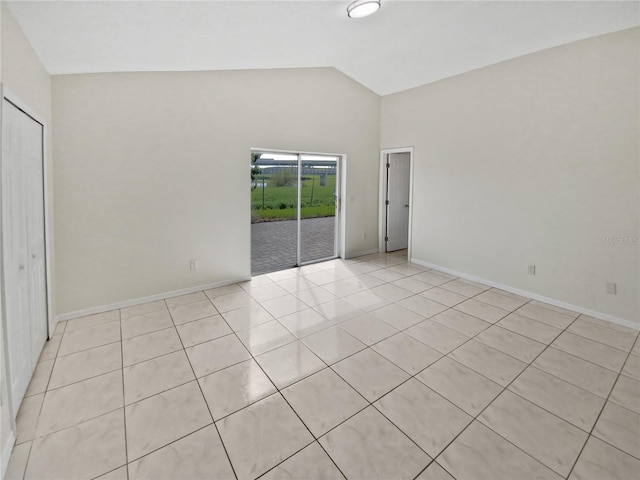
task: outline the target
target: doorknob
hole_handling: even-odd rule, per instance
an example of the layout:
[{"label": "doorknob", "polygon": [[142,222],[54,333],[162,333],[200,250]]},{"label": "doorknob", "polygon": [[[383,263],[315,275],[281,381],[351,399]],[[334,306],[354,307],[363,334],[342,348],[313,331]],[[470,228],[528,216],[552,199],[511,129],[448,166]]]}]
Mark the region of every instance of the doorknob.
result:
[{"label": "doorknob", "polygon": [[406,207],[404,208],[409,208],[409,205],[407,204],[403,205]]}]

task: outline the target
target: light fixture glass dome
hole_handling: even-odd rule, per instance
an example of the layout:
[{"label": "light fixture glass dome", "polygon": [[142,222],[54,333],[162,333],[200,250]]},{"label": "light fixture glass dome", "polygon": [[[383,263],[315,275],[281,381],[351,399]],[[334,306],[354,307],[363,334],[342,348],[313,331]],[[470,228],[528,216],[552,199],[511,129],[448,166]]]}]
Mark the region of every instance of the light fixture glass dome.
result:
[{"label": "light fixture glass dome", "polygon": [[370,15],[374,13],[380,8],[381,4],[380,0],[356,0],[347,7],[347,13],[350,18],[361,18]]}]

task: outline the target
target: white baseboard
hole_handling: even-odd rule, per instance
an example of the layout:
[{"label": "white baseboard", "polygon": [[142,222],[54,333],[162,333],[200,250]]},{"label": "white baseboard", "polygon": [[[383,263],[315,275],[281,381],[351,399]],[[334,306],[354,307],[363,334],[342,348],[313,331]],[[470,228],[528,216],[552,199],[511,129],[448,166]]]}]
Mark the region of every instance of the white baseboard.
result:
[{"label": "white baseboard", "polygon": [[16,439],[13,431],[10,430],[6,444],[1,453],[0,479],[4,478],[6,473],[10,458]]},{"label": "white baseboard", "polygon": [[547,297],[531,292],[505,285],[489,280],[445,267],[426,262],[416,258],[412,258],[410,262],[424,267],[431,268],[472,281],[480,283],[512,293],[543,302],[555,306],[587,315],[613,323],[637,330],[640,330],[640,324],[635,322],[604,313],[596,311],[555,299]]},{"label": "white baseboard", "polygon": [[379,250],[376,248],[370,250],[359,252],[351,252],[345,256],[345,259],[350,259],[375,253],[379,253]]},{"label": "white baseboard", "polygon": [[128,307],[141,304],[187,294],[228,285],[250,280],[250,276],[234,280],[217,282],[158,294],[138,298],[101,306],[93,307],[81,310],[56,315],[55,322],[64,321],[117,309]]}]

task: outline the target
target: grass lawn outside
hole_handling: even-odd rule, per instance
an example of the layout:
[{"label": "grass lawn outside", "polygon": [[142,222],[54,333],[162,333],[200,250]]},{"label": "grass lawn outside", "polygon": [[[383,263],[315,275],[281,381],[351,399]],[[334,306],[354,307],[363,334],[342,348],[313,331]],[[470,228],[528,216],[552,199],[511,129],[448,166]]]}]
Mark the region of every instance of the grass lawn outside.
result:
[{"label": "grass lawn outside", "polygon": [[[258,175],[255,180],[256,187],[251,190],[252,223],[267,221],[287,220],[297,218],[297,191],[295,184],[287,186],[276,186],[272,175]],[[325,185],[320,187],[321,175],[308,175],[302,176],[301,201],[301,218],[307,218],[335,216],[335,197],[336,175],[327,175]],[[265,185],[264,189],[262,186],[263,178]]]}]

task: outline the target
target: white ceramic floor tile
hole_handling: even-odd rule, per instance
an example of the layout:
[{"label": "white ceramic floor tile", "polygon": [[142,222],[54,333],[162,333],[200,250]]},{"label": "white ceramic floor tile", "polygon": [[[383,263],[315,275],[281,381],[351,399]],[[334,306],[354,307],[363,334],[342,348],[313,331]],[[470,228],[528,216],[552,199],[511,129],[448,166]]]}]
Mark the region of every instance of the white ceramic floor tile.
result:
[{"label": "white ceramic floor tile", "polygon": [[123,320],[128,318],[137,316],[156,311],[167,310],[166,302],[163,300],[158,300],[156,301],[150,302],[132,306],[123,308],[120,311],[122,321]]},{"label": "white ceramic floor tile", "polygon": [[29,442],[23,443],[14,447],[9,460],[6,471],[4,475],[4,480],[23,480],[30,454],[32,443],[30,440]]},{"label": "white ceramic floor tile", "polygon": [[345,380],[363,396],[371,402],[376,400],[409,378],[408,374],[371,349],[366,349],[333,365],[333,369]]},{"label": "white ceramic floor tile", "polygon": [[276,392],[276,388],[253,358],[237,364],[200,378],[199,383],[213,417],[216,421]]},{"label": "white ceramic floor tile", "polygon": [[330,455],[347,478],[372,479],[413,479],[427,466],[431,459],[404,435],[388,420],[373,407],[368,407],[321,438],[320,443]]},{"label": "white ceramic floor tile", "polygon": [[276,348],[296,340],[296,338],[284,327],[276,320],[248,329],[237,332],[238,337],[244,344],[249,351],[255,356]]},{"label": "white ceramic floor tile", "polygon": [[479,416],[478,420],[538,460],[564,477],[568,476],[574,463],[588,438],[588,433],[549,413],[528,401],[506,390]]},{"label": "white ceramic floor tile", "polygon": [[632,411],[622,407],[612,402],[607,402],[599,418],[593,431],[593,435],[635,457],[640,459],[640,431],[640,416]]},{"label": "white ceramic floor tile", "polygon": [[325,369],[283,390],[282,394],[315,436],[319,437],[367,406],[368,402],[331,369]]},{"label": "white ceramic floor tile", "polygon": [[214,288],[204,291],[204,292],[207,297],[211,299],[224,295],[243,291],[243,289],[237,284],[228,285]]},{"label": "white ceramic floor tile", "polygon": [[235,335],[228,335],[223,337],[188,348],[186,350],[189,360],[197,377],[199,378],[248,359],[252,357]]},{"label": "white ceramic floor tile", "polygon": [[396,302],[403,299],[413,295],[414,293],[399,286],[387,283],[376,287],[370,290],[372,293],[381,297],[382,297],[391,302]]},{"label": "white ceramic floor tile", "polygon": [[121,321],[122,331],[123,340],[132,337],[149,333],[171,327],[173,326],[172,318],[168,310],[163,309],[129,317],[124,319]]},{"label": "white ceramic floor tile", "polygon": [[412,337],[403,333],[398,333],[372,346],[372,349],[379,353],[411,375],[415,375],[442,357],[442,354],[420,342]]},{"label": "white ceramic floor tile", "polygon": [[174,327],[124,340],[123,339],[122,346],[124,366],[127,366],[180,350],[183,348],[175,328]]},{"label": "white ceramic floor tile", "polygon": [[532,362],[547,346],[506,329],[494,325],[476,336],[475,339],[485,344],[522,361],[526,363]]},{"label": "white ceramic floor tile", "polygon": [[399,330],[404,330],[424,320],[427,318],[419,314],[394,303],[371,312],[372,315]]},{"label": "white ceramic floor tile", "polygon": [[93,377],[117,370],[122,369],[122,352],[120,343],[113,343],[57,358],[51,377],[49,384],[49,390],[58,388]]},{"label": "white ceramic floor tile", "polygon": [[364,344],[337,326],[334,326],[303,338],[302,341],[306,345],[319,357],[326,363],[330,365],[366,348]]},{"label": "white ceramic floor tile", "polygon": [[299,338],[307,336],[334,325],[316,311],[310,308],[279,318],[278,321],[293,334]]},{"label": "white ceramic floor tile", "polygon": [[111,322],[103,324],[71,331],[67,328],[61,342],[58,355],[66,355],[108,344],[120,341],[121,338],[120,321]]},{"label": "white ceramic floor tile", "polygon": [[202,479],[206,478],[219,479],[231,479],[235,478],[230,464],[215,426],[210,425],[133,462],[129,466],[129,480],[144,479],[171,480],[180,478],[187,479]]},{"label": "white ceramic floor tile", "polygon": [[582,453],[579,458],[569,479],[575,480],[630,479],[637,478],[640,467],[640,460],[633,457],[592,436],[589,439]]},{"label": "white ceramic floor tile", "polygon": [[164,391],[186,383],[195,379],[191,366],[183,350],[162,356],[124,368],[124,390],[125,404],[130,404]]},{"label": "white ceramic floor tile", "polygon": [[256,357],[256,360],[279,390],[326,367],[326,364],[320,359],[300,341],[295,341],[267,352]]},{"label": "white ceramic floor tile", "polygon": [[49,383],[54,364],[54,360],[45,360],[39,362],[37,365],[25,394],[26,397],[45,392]]},{"label": "white ceramic floor tile", "polygon": [[311,307],[315,306],[334,300],[338,298],[337,296],[329,292],[322,287],[315,287],[307,289],[301,291],[295,292],[294,295],[303,302]]},{"label": "white ceramic floor tile", "polygon": [[66,322],[65,332],[68,333],[82,329],[83,329],[120,321],[120,314],[119,309],[105,312],[73,319]]},{"label": "white ceramic floor tile", "polygon": [[233,333],[231,329],[223,318],[218,314],[213,316],[179,325],[176,327],[182,343],[185,348]]},{"label": "white ceramic floor tile", "polygon": [[285,461],[269,472],[260,478],[263,480],[297,480],[301,479],[344,480],[344,477],[324,451],[317,443],[313,443]]},{"label": "white ceramic floor tile", "polygon": [[23,399],[16,417],[16,423],[17,433],[16,444],[20,444],[32,440],[36,435],[36,429],[44,400],[45,394],[37,394]]},{"label": "white ceramic floor tile", "polygon": [[232,329],[235,331],[246,329],[274,320],[274,317],[270,314],[262,307],[258,303],[245,307],[244,307],[222,313],[222,315]]},{"label": "white ceramic floor tile", "polygon": [[494,382],[446,356],[416,376],[416,378],[454,404],[471,415],[476,416],[494,399],[502,392],[503,388]]},{"label": "white ceramic floor tile", "polygon": [[26,472],[25,479],[53,479],[94,478],[126,464],[124,421],[123,410],[121,409],[37,439],[33,443]]},{"label": "white ceramic floor tile", "polygon": [[438,459],[440,464],[457,479],[528,480],[559,480],[563,478],[479,422],[475,421],[452,443]]},{"label": "white ceramic floor tile", "polygon": [[617,373],[622,369],[627,356],[625,352],[606,345],[569,332],[565,330],[552,344],[553,347],[575,356],[609,369]]},{"label": "white ceramic floor tile", "polygon": [[546,324],[514,313],[512,313],[498,322],[497,325],[501,327],[509,330],[537,341],[546,345],[549,344],[563,332],[559,329]]},{"label": "white ceramic floor tile", "polygon": [[295,296],[291,294],[290,294],[260,303],[268,312],[276,318],[279,318],[308,308],[308,305],[301,301]]},{"label": "white ceramic floor tile", "polygon": [[612,390],[609,400],[636,413],[640,414],[640,381],[621,375]]},{"label": "white ceramic floor tile", "polygon": [[525,299],[518,299],[511,297],[502,295],[496,292],[492,291],[486,291],[474,297],[475,299],[494,306],[508,311],[513,311],[525,304],[528,301]]},{"label": "white ceramic floor tile", "polygon": [[208,299],[181,305],[170,308],[170,313],[176,326],[182,324],[192,321],[213,316],[218,314],[218,312]]},{"label": "white ceramic floor tile", "polygon": [[424,296],[424,297],[450,307],[452,307],[468,299],[467,297],[456,293],[439,287],[434,288],[430,289],[423,292],[419,295]]},{"label": "white ceramic floor tile", "polygon": [[456,480],[437,463],[434,460],[415,480]]},{"label": "white ceramic floor tile", "polygon": [[46,393],[36,431],[36,436],[40,437],[78,424],[121,408],[124,404],[122,386],[122,371],[119,370],[66,386]]},{"label": "white ceramic floor tile", "polygon": [[430,318],[431,320],[448,328],[456,331],[468,337],[472,337],[489,328],[491,324],[472,316],[457,310],[451,308]]},{"label": "white ceramic floor tile", "polygon": [[601,397],[606,398],[609,394],[617,377],[616,373],[612,371],[569,354],[554,348],[548,348],[534,361],[532,365],[559,378]]},{"label": "white ceramic floor tile", "polygon": [[131,462],[205,426],[212,423],[212,418],[196,381],[166,391],[125,407],[126,428],[128,459]]},{"label": "white ceramic floor tile", "polygon": [[232,310],[248,307],[257,303],[247,292],[243,291],[239,292],[234,292],[216,297],[211,300],[216,309],[223,314]]},{"label": "white ceramic floor tile", "polygon": [[464,343],[468,341],[469,337],[446,327],[440,324],[430,320],[426,320],[406,330],[405,333],[443,354],[447,354],[454,350]]},{"label": "white ceramic floor tile", "polygon": [[560,329],[565,329],[575,320],[575,316],[564,314],[529,302],[527,304],[515,311],[517,314],[528,317],[541,322]]},{"label": "white ceramic floor tile", "polygon": [[526,364],[499,351],[474,340],[471,340],[450,354],[452,359],[472,369],[499,384],[506,387],[526,366]]},{"label": "white ceramic floor tile", "polygon": [[313,438],[293,411],[279,394],[274,394],[244,409],[217,422],[220,433],[237,476],[239,480],[251,479],[256,478],[312,442]]},{"label": "white ceramic floor tile", "polygon": [[286,290],[275,283],[270,283],[251,289],[249,293],[256,301],[261,302],[272,299],[276,298],[281,297],[288,294],[287,290]]},{"label": "white ceramic floor tile", "polygon": [[441,288],[463,295],[469,298],[479,294],[488,288],[477,285],[470,284],[460,280],[455,280],[442,285]]},{"label": "white ceramic floor tile", "polygon": [[453,307],[458,310],[488,322],[494,323],[507,316],[510,312],[506,310],[487,304],[472,298]]},{"label": "white ceramic floor tile", "polygon": [[367,345],[372,345],[399,332],[398,330],[386,323],[378,319],[371,314],[365,314],[355,318],[344,322],[340,324],[340,328]]},{"label": "white ceramic floor tile", "polygon": [[197,292],[189,294],[182,295],[169,298],[165,300],[166,304],[168,308],[173,308],[182,305],[184,305],[195,302],[205,300],[207,299],[206,295],[202,292]]},{"label": "white ceramic floor tile", "polygon": [[416,295],[402,300],[396,303],[399,305],[417,313],[425,317],[431,317],[447,309],[448,307],[425,297],[421,295]]},{"label": "white ceramic floor tile", "polygon": [[374,404],[381,412],[426,452],[432,457],[436,457],[472,420],[473,418],[416,379],[410,379]]},{"label": "white ceramic floor tile", "polygon": [[314,307],[315,310],[335,324],[337,324],[358,316],[364,314],[365,312],[343,299],[337,299]]},{"label": "white ceramic floor tile", "polygon": [[633,345],[637,336],[637,332],[624,332],[600,323],[595,323],[582,317],[580,317],[573,322],[566,330],[570,332],[624,351],[629,352]]},{"label": "white ceramic floor tile", "polygon": [[529,367],[509,386],[510,390],[563,419],[584,430],[590,432],[604,404],[604,399],[538,369],[534,367]]}]

